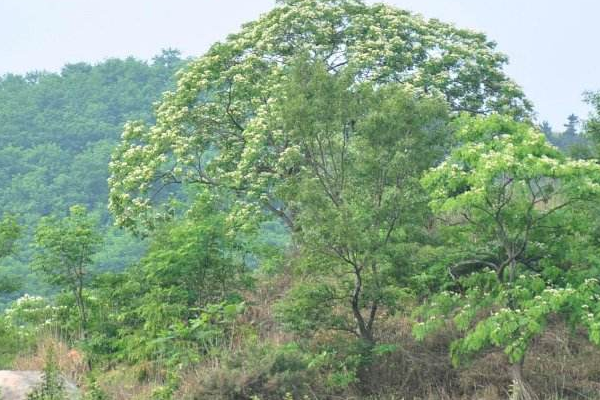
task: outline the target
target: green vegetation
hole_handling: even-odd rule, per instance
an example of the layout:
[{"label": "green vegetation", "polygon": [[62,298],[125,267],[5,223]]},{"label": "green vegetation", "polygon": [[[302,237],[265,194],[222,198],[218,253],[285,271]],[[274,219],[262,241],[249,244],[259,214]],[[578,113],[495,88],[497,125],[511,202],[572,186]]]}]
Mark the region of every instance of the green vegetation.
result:
[{"label": "green vegetation", "polygon": [[99,270],[119,270],[138,258],[144,247],[136,240],[110,227],[111,219],[106,210],[108,167],[111,152],[120,137],[124,121],[133,118],[151,121],[152,103],[157,100],[162,92],[173,85],[173,74],[182,63],[176,51],[168,50],[153,59],[151,64],[132,59],[120,60],[113,59],[94,66],[82,63],[64,66],[60,74],[37,72],[23,76],[9,75],[0,78],[0,185],[0,215],[13,215],[24,229],[23,238],[14,257],[4,260],[3,276],[9,275],[22,277],[22,291],[48,293],[48,287],[40,283],[28,266],[33,254],[31,245],[34,229],[41,217],[51,214],[65,215],[73,204],[81,204],[100,219],[103,226],[101,235],[105,237],[105,243],[96,256],[95,261]]},{"label": "green vegetation", "polygon": [[40,386],[27,395],[27,400],[62,400],[66,398],[63,379],[56,365],[56,360],[54,351],[51,349],[48,353],[45,363],[42,380]]},{"label": "green vegetation", "polygon": [[[10,255],[14,252],[15,243],[19,238],[21,230],[14,217],[6,216],[0,223],[0,260]],[[0,294],[13,292],[18,289],[18,280],[15,276],[11,276],[10,272],[6,271],[1,271],[0,280]]]},{"label": "green vegetation", "polygon": [[[42,358],[44,341],[54,342],[57,351],[46,364],[46,378],[56,379],[59,366],[82,384],[87,399],[391,399],[398,398],[485,399],[597,398],[600,333],[599,233],[600,167],[597,156],[600,133],[600,94],[586,96],[596,110],[578,133],[576,116],[571,116],[559,144],[549,124],[535,126],[531,105],[502,69],[507,60],[485,36],[380,4],[369,6],[357,0],[287,0],[184,67],[176,52],[168,50],[149,64],[133,60],[66,66],[62,73],[4,77],[0,83],[0,206],[5,218],[0,224],[1,293],[18,290],[17,275],[30,265],[33,272],[21,283],[41,296],[24,296],[8,304],[0,319],[0,367],[22,366]],[[151,104],[180,66],[175,87],[165,93],[152,114]],[[61,398],[41,391],[32,398]]]},{"label": "green vegetation", "polygon": [[86,214],[85,209],[81,206],[72,206],[68,216],[61,220],[55,218],[45,217],[41,219],[35,234],[36,253],[32,265],[48,283],[65,289],[72,294],[77,307],[79,323],[79,332],[81,337],[85,336],[88,316],[84,296],[84,289],[89,278],[89,269],[93,262],[92,257],[101,240],[96,230],[95,223]]},{"label": "green vegetation", "polygon": [[[423,306],[424,321],[414,328],[420,338],[430,329],[444,327],[445,317],[453,315],[457,330],[466,332],[463,338],[454,342],[451,350],[454,363],[459,364],[462,359],[489,347],[499,347],[507,354],[512,370],[515,394],[528,391],[522,375],[522,364],[532,341],[542,333],[550,316],[558,314],[567,318],[572,325],[580,324],[588,328],[591,340],[600,344],[595,301],[599,293],[596,267],[584,259],[577,265],[571,265],[572,259],[564,258],[565,246],[581,244],[580,235],[590,234],[585,214],[573,213],[584,208],[587,202],[595,202],[600,194],[600,166],[594,161],[568,160],[555,148],[547,144],[542,134],[527,124],[521,124],[506,118],[494,117],[469,119],[461,125],[456,134],[459,143],[444,162],[423,176],[423,184],[431,195],[431,207],[444,221],[450,275],[456,279],[459,291],[445,291],[433,297],[430,304]],[[483,317],[480,312],[491,311],[491,315]]]}]

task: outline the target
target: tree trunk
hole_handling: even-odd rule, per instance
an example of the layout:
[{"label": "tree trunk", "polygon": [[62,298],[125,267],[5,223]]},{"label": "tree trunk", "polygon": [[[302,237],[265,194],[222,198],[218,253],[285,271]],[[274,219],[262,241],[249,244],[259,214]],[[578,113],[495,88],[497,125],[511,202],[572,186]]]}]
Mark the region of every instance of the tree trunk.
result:
[{"label": "tree trunk", "polygon": [[364,340],[367,344],[372,345],[374,344],[374,340],[372,332],[372,329],[365,321],[358,303],[353,301],[352,304],[352,309],[359,337]]},{"label": "tree trunk", "polygon": [[509,270],[509,281],[511,284],[514,283],[516,275],[516,270],[517,264],[512,253],[512,251],[509,256],[511,258]]},{"label": "tree trunk", "polygon": [[361,268],[354,266],[355,270],[355,285],[351,301],[351,305],[358,335],[362,339],[371,347],[374,343],[371,324],[367,324],[362,314],[360,303],[360,299],[363,282],[362,284]]},{"label": "tree trunk", "polygon": [[523,376],[523,361],[517,363],[511,364],[510,370],[511,374],[512,382],[511,400],[536,400],[537,398],[530,387],[525,380]]},{"label": "tree trunk", "polygon": [[79,315],[79,339],[86,339],[86,331],[87,319],[85,306],[81,287],[74,290],[74,294]]}]

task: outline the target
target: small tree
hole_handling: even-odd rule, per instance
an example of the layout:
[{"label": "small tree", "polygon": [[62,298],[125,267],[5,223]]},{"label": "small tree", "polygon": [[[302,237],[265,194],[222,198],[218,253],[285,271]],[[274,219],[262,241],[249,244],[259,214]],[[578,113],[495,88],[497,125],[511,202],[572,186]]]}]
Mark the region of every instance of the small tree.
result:
[{"label": "small tree", "polygon": [[63,379],[57,366],[57,361],[55,356],[54,349],[50,347],[46,356],[45,365],[44,367],[42,381],[39,387],[27,395],[27,400],[66,400],[66,393]]},{"label": "small tree", "polygon": [[597,321],[598,317],[597,297],[599,292],[597,281],[593,278],[596,270],[587,265],[573,265],[572,259],[561,263],[565,258],[563,243],[582,243],[581,235],[585,235],[585,203],[590,200],[597,200],[600,195],[600,168],[595,162],[568,159],[546,141],[543,134],[526,124],[521,124],[499,116],[487,118],[466,119],[456,137],[460,144],[442,164],[428,173],[422,181],[431,196],[431,206],[444,223],[441,228],[448,234],[449,274],[455,281],[450,290],[435,296],[420,312],[426,319],[415,327],[415,334],[421,338],[429,331],[443,326],[445,320],[441,316],[454,313],[454,323],[465,335],[452,345],[452,357],[455,364],[490,346],[502,348],[510,360],[513,383],[513,399],[530,399],[532,395],[524,379],[522,369],[527,350],[533,339],[541,333],[550,315],[560,313],[571,322],[588,326],[593,341],[598,343]]},{"label": "small tree", "polygon": [[[253,280],[246,265],[247,249],[236,235],[230,235],[231,229],[226,219],[227,215],[223,209],[225,200],[221,197],[203,191],[196,196],[191,210],[183,215],[158,227],[150,238],[147,252],[140,262],[118,277],[101,276],[95,280],[95,296],[100,305],[94,321],[95,333],[100,341],[113,335],[118,335],[120,356],[132,362],[159,360],[172,367],[194,361],[207,354],[223,340],[227,340],[225,333],[232,326],[236,316],[243,310],[242,293],[251,287]],[[110,313],[103,311],[110,308]]]},{"label": "small tree", "polygon": [[34,267],[43,277],[47,282],[70,292],[74,297],[78,312],[79,334],[81,338],[85,337],[87,321],[87,311],[84,296],[84,289],[89,277],[91,267],[93,263],[92,258],[100,242],[100,235],[96,232],[95,221],[87,213],[83,206],[72,206],[69,215],[61,220],[55,217],[47,217],[42,219],[36,231],[35,238],[36,253],[33,263]]}]

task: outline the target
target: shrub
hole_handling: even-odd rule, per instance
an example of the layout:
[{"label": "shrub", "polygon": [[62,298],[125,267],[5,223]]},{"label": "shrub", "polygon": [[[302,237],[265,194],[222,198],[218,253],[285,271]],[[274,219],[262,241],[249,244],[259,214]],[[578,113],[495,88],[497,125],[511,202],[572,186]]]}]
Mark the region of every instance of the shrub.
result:
[{"label": "shrub", "polygon": [[39,387],[37,388],[27,396],[27,400],[66,400],[66,394],[62,377],[58,368],[54,350],[50,349],[47,354],[42,381]]}]

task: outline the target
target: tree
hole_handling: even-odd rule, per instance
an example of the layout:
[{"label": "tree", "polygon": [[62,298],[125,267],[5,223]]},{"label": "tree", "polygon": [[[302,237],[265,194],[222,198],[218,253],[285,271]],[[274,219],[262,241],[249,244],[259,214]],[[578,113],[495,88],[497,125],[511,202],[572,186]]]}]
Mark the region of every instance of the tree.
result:
[{"label": "tree", "polygon": [[21,230],[14,217],[10,216],[5,216],[3,220],[0,223],[0,259],[9,255],[13,252],[15,241],[20,237]]},{"label": "tree", "polygon": [[[21,234],[21,230],[15,218],[11,216],[5,216],[0,222],[0,260],[5,257],[13,253],[15,245],[15,243]],[[15,278],[6,274],[4,270],[0,278],[0,293],[14,292],[19,286],[19,281]]]},{"label": "tree", "polygon": [[592,107],[592,112],[589,119],[585,122],[584,128],[585,136],[595,145],[596,149],[596,154],[598,154],[599,147],[600,141],[600,92],[585,92],[585,98],[586,102]]},{"label": "tree", "polygon": [[416,92],[442,95],[454,112],[465,111],[472,113],[504,112],[523,119],[529,115],[530,105],[519,88],[501,72],[507,57],[494,51],[495,45],[482,34],[459,29],[435,20],[428,20],[383,4],[369,6],[357,0],[302,0],[282,3],[258,21],[245,25],[241,32],[229,36],[225,42],[215,44],[207,53],[180,72],[177,91],[166,93],[156,113],[156,123],[150,128],[139,122],[130,122],[125,128],[122,144],[116,151],[110,167],[110,207],[120,225],[139,230],[152,225],[152,220],[165,214],[171,187],[183,183],[197,183],[229,189],[238,195],[240,214],[252,214],[248,207],[267,208],[292,227],[294,218],[276,196],[279,183],[293,178],[295,172],[281,164],[293,144],[289,132],[268,124],[274,113],[282,112],[282,86],[286,81],[289,68],[300,55],[308,55],[313,62],[324,64],[331,75],[352,71],[356,82],[371,82],[375,84],[402,83],[411,85]]},{"label": "tree", "polygon": [[109,353],[110,358],[120,356],[133,362],[159,359],[176,364],[195,360],[204,355],[217,339],[226,340],[223,332],[229,327],[221,318],[225,312],[237,316],[237,311],[243,309],[241,292],[251,287],[252,282],[246,262],[247,252],[238,235],[231,235],[224,209],[227,202],[212,193],[205,191],[193,196],[193,206],[189,212],[158,227],[152,234],[146,255],[122,274],[100,276],[94,281],[93,294],[99,303],[92,321],[97,336],[90,341],[104,349],[114,346],[114,340],[119,340],[119,354]]},{"label": "tree", "polygon": [[178,49],[168,48],[162,50],[160,55],[153,57],[153,65],[165,68],[166,71],[171,71],[182,66],[181,53]]},{"label": "tree", "polygon": [[564,126],[566,129],[563,134],[564,135],[569,137],[573,137],[577,135],[578,131],[577,127],[579,123],[579,119],[576,115],[572,114],[570,114],[567,119],[567,123]]},{"label": "tree", "polygon": [[417,177],[443,155],[447,133],[448,110],[443,100],[418,95],[399,83],[378,87],[367,82],[356,86],[353,73],[330,75],[326,65],[301,62],[292,68],[288,83],[282,89],[286,100],[282,104],[281,120],[274,124],[289,134],[290,144],[282,162],[288,169],[298,171],[292,179],[280,184],[276,197],[288,205],[288,211],[294,220],[293,238],[300,248],[303,272],[302,282],[295,287],[282,310],[283,321],[296,330],[318,330],[331,329],[353,333],[369,345],[375,344],[375,322],[382,309],[395,310],[405,291],[401,283],[410,271],[409,253],[416,247],[426,211],[426,202]]},{"label": "tree", "polygon": [[596,279],[597,267],[592,264],[573,265],[573,260],[565,260],[565,248],[583,242],[582,236],[586,236],[586,203],[597,200],[600,193],[600,167],[593,161],[571,160],[547,143],[543,135],[528,124],[517,123],[504,117],[465,119],[457,133],[458,146],[443,163],[429,172],[422,180],[431,196],[431,206],[443,222],[448,238],[448,273],[455,280],[451,290],[437,295],[421,309],[425,319],[415,329],[417,336],[422,338],[429,330],[443,327],[444,315],[454,315],[454,323],[464,334],[452,347],[453,362],[458,363],[489,346],[502,348],[510,360],[513,383],[513,399],[530,399],[531,395],[523,376],[522,368],[528,347],[543,330],[550,315],[558,314],[575,324],[581,324],[589,329],[591,339],[598,344],[597,320],[600,316],[596,301],[600,288]]},{"label": "tree", "polygon": [[541,132],[544,133],[548,140],[553,136],[553,131],[552,127],[549,123],[548,121],[543,121],[540,127]]},{"label": "tree", "polygon": [[[134,118],[151,121],[152,103],[159,99],[162,92],[175,85],[174,73],[183,63],[174,50],[166,50],[151,63],[130,58],[122,60],[110,59],[94,65],[85,63],[68,64],[58,73],[38,72],[0,77],[0,215],[15,214],[23,226],[36,226],[42,216],[65,210],[72,204],[82,204],[101,215],[101,224],[107,225],[113,224],[107,210],[108,190],[108,164],[112,150],[119,141],[124,121]],[[121,270],[143,252],[143,245],[122,231],[108,230],[107,245],[101,249],[99,257],[107,261],[98,264],[101,269]],[[21,239],[18,254],[2,263],[3,275],[18,276],[22,282],[22,290],[31,293],[46,292],[50,289],[28,272],[32,254],[32,230],[25,230]]]},{"label": "tree", "polygon": [[62,219],[54,217],[46,217],[41,220],[36,230],[35,237],[35,245],[36,251],[33,262],[34,267],[48,283],[59,287],[69,292],[73,295],[77,307],[79,324],[79,338],[85,338],[88,316],[84,292],[93,264],[92,257],[98,249],[101,239],[96,227],[96,221],[87,214],[85,207],[81,206],[73,206],[66,217]]},{"label": "tree", "polygon": [[540,130],[545,134],[548,141],[559,148],[564,153],[571,158],[586,159],[592,158],[591,149],[589,141],[585,136],[579,134],[578,129],[580,122],[579,118],[572,113],[568,118],[568,122],[564,125],[566,129],[564,132],[553,133],[549,124],[545,120],[540,127]]}]

